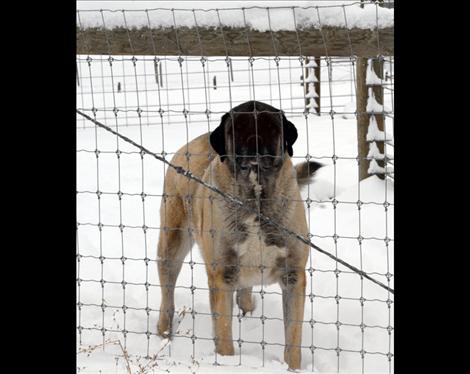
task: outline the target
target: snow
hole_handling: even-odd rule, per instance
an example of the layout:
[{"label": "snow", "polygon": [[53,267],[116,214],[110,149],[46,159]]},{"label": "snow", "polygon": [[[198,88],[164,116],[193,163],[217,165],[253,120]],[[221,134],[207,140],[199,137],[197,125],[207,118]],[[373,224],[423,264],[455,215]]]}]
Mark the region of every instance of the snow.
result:
[{"label": "snow", "polygon": [[[277,284],[264,288],[265,294],[262,301],[259,286],[253,290],[257,308],[252,315],[233,319],[233,337],[245,341],[233,357],[215,357],[205,268],[197,246],[189,253],[178,279],[175,297],[179,335],[169,343],[155,335],[160,301],[160,291],[156,263],[160,205],[165,169],[161,162],[147,155],[142,158],[132,146],[77,116],[77,240],[77,251],[82,257],[77,265],[77,277],[82,279],[77,296],[82,305],[76,319],[83,328],[78,348],[102,344],[101,327],[107,328],[105,346],[77,355],[77,373],[127,373],[127,365],[135,374],[141,365],[148,365],[148,373],[168,371],[172,373],[285,373],[287,368],[283,358],[284,333],[280,290]],[[394,238],[394,182],[372,176],[359,183],[357,169],[356,118],[344,119],[338,113],[333,124],[329,115],[304,117],[304,91],[298,80],[303,68],[297,58],[279,60],[281,81],[278,87],[276,74],[268,74],[269,62],[265,59],[255,61],[255,85],[249,85],[250,74],[246,58],[233,57],[234,80],[230,92],[224,58],[206,63],[212,73],[203,75],[199,58],[184,60],[182,82],[178,62],[171,60],[163,60],[164,84],[158,89],[153,74],[153,60],[137,56],[136,72],[130,60],[120,61],[117,55],[113,65],[114,87],[107,57],[93,56],[89,68],[85,56],[78,56],[79,87],[77,85],[77,107],[82,108],[98,107],[97,118],[156,153],[167,152],[169,157],[187,141],[216,127],[223,113],[233,106],[253,98],[253,88],[256,98],[286,111],[286,117],[296,125],[299,136],[294,146],[294,164],[305,161],[307,154],[325,166],[316,172],[315,181],[301,190],[302,198],[306,200],[306,212],[313,243],[369,273],[382,282],[387,283],[386,273],[394,273],[394,241],[387,244],[384,238]],[[385,355],[393,351],[394,330],[389,337],[386,327],[393,326],[394,304],[389,309],[385,301],[392,298],[385,290],[338,265],[340,272],[336,278],[334,261],[312,249],[307,265],[315,270],[307,275],[307,294],[314,293],[313,302],[307,296],[302,334],[302,366],[300,372],[343,373],[361,372],[363,363],[366,373],[387,373],[394,368]],[[334,83],[331,87],[338,110],[350,102],[350,83],[344,81],[352,72],[343,66],[333,66]],[[321,81],[322,111],[329,111],[330,84]],[[213,75],[217,75],[218,89],[204,89],[204,77],[210,83]],[[130,356],[127,364],[119,345],[119,341]],[[386,117],[386,131],[393,131],[392,121]],[[117,81],[122,83],[122,92],[116,93]],[[115,106],[120,109],[116,120],[112,110]],[[263,353],[260,343],[263,337],[267,344]],[[182,112],[185,108],[191,111],[186,120]],[[362,360],[359,352],[363,347],[367,353]],[[338,358],[334,350],[338,345],[342,350]],[[124,328],[129,331],[125,339],[121,332]],[[268,319],[261,323],[262,310]],[[116,153],[118,145],[121,152],[119,162]],[[124,267],[120,259],[123,255],[127,258]],[[207,107],[211,112],[208,121],[205,112]],[[99,281],[102,277],[106,281],[102,289]],[[359,300],[362,295],[366,300],[362,307]],[[100,234],[97,222],[104,224]],[[121,235],[119,228],[121,222],[125,226]],[[364,238],[360,246],[357,239],[359,235]],[[197,338],[193,344],[190,338],[193,333]],[[117,191],[125,193],[119,201]],[[394,287],[394,277],[390,278],[390,287]],[[190,259],[196,263],[191,272]],[[103,192],[98,201],[96,190]],[[98,161],[94,149],[100,149]],[[367,326],[361,333],[361,321]],[[103,312],[100,306],[103,302],[107,306]],[[141,192],[147,195],[143,204]],[[99,255],[106,257],[101,265]],[[121,283],[124,279],[127,284],[124,290]],[[333,234],[339,235],[335,245]],[[333,163],[332,155],[340,157]],[[363,203],[358,211],[358,199]],[[336,304],[336,289],[340,298]],[[122,305],[129,307],[124,314]],[[336,321],[342,323],[338,331]],[[136,112],[141,107],[141,118]],[[147,267],[144,258],[150,258]],[[193,296],[189,288],[195,287]]]},{"label": "snow", "polygon": [[308,91],[306,95],[304,96],[307,98],[317,98],[319,97],[317,93],[313,84],[309,84],[308,87]]},{"label": "snow", "polygon": [[318,106],[318,105],[315,100],[310,100],[308,104],[307,103],[306,108],[317,108]]},{"label": "snow", "polygon": [[390,133],[388,131],[386,135],[384,131],[378,129],[377,121],[376,120],[375,115],[371,115],[370,117],[368,131],[366,136],[366,140],[371,142],[374,141],[382,141],[386,140],[387,144],[394,145],[393,137],[394,136]]},{"label": "snow", "polygon": [[368,158],[372,158],[377,160],[381,160],[384,158],[384,154],[380,152],[375,141],[369,144],[369,151],[367,157]]},{"label": "snow", "polygon": [[304,83],[313,83],[318,82],[318,80],[315,75],[316,74],[309,74],[307,78],[307,79],[304,80]]},{"label": "snow", "polygon": [[382,85],[383,81],[376,75],[373,65],[373,59],[368,59],[366,74],[366,85]]},{"label": "snow", "polygon": [[385,173],[385,168],[379,166],[375,159],[371,159],[370,162],[368,172],[368,174],[372,175],[375,174],[381,174]]},{"label": "snow", "polygon": [[311,59],[305,66],[307,68],[313,68],[318,67],[318,66],[315,61],[315,59]]},{"label": "snow", "polygon": [[368,131],[366,136],[366,140],[369,141],[383,141],[384,139],[384,132],[378,129],[377,121],[376,120],[375,115],[371,115],[369,120],[369,124]]},{"label": "snow", "polygon": [[368,88],[368,99],[366,109],[367,112],[372,113],[381,113],[385,110],[383,105],[378,103],[376,99],[372,88]]},{"label": "snow", "polygon": [[341,117],[344,119],[355,119],[356,117],[356,115],[355,115],[357,107],[356,106],[356,102],[357,101],[353,100],[349,102],[342,107],[342,112]]},{"label": "snow", "polygon": [[[105,27],[110,28],[124,25],[124,18],[121,9],[129,10],[126,14],[126,22],[129,27],[136,27],[149,26],[145,10],[147,9],[151,27],[170,27],[174,25],[172,8],[173,9],[176,23],[179,27],[194,27],[196,18],[198,26],[215,27],[220,25],[215,8],[220,9],[221,25],[235,27],[244,27],[243,12],[241,8],[245,7],[246,24],[254,30],[265,31],[269,30],[269,22],[273,31],[284,30],[295,30],[295,28],[334,26],[345,27],[345,11],[347,19],[348,28],[374,29],[378,26],[382,28],[393,26],[394,14],[393,10],[366,3],[363,9],[359,7],[358,3],[353,1],[274,1],[267,3],[263,1],[220,1],[216,3],[208,2],[162,1],[137,1],[133,2],[125,1],[121,2],[113,1],[77,1],[77,8],[80,12],[80,24],[84,27],[103,27],[103,22],[99,10],[104,8]],[[295,26],[292,6],[297,6],[295,13],[296,24]],[[266,7],[269,6],[269,19]],[[93,13],[89,10],[98,10]],[[193,14],[192,8],[196,8]]]}]

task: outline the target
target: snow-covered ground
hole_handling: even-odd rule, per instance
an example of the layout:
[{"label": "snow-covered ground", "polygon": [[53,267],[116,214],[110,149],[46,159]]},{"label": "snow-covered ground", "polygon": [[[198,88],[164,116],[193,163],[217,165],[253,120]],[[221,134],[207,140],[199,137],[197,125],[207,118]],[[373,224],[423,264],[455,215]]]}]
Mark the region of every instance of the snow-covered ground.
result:
[{"label": "snow-covered ground", "polygon": [[[186,259],[178,279],[175,300],[177,309],[184,310],[179,327],[179,335],[168,345],[155,335],[160,301],[159,282],[155,260],[159,229],[159,208],[164,176],[163,164],[149,155],[142,158],[135,148],[77,115],[77,252],[80,256],[77,268],[79,309],[76,317],[82,329],[77,336],[77,349],[104,343],[101,328],[107,328],[105,350],[99,347],[89,353],[77,353],[79,373],[128,373],[119,343],[130,353],[129,363],[132,373],[139,373],[138,358],[141,365],[159,363],[149,373],[161,371],[211,373],[284,373],[287,368],[282,355],[284,340],[280,288],[276,285],[264,287],[265,295],[262,301],[259,287],[254,290],[257,306],[252,315],[239,319],[234,316],[233,337],[244,341],[233,358],[214,355],[206,274],[198,248],[194,247]],[[172,154],[187,141],[216,127],[223,113],[239,103],[255,98],[285,110],[288,118],[297,126],[299,137],[294,146],[294,163],[303,161],[307,153],[327,166],[319,170],[315,182],[302,191],[303,198],[313,200],[307,211],[313,242],[387,284],[386,273],[393,274],[394,257],[393,240],[394,185],[372,176],[358,184],[355,107],[350,95],[353,91],[350,67],[344,63],[333,67],[331,89],[327,79],[321,84],[322,111],[330,111],[330,93],[336,114],[333,121],[329,115],[303,117],[303,89],[299,82],[302,71],[297,57],[280,59],[279,76],[273,59],[256,59],[251,73],[246,56],[233,59],[234,80],[230,82],[224,57],[210,59],[203,68],[199,57],[185,58],[181,70],[176,57],[162,60],[163,86],[157,87],[152,56],[136,56],[135,69],[130,57],[116,56],[111,69],[106,56],[92,56],[88,66],[87,56],[77,56],[79,83],[77,87],[77,107],[85,109],[97,108],[96,118],[155,152]],[[390,362],[386,354],[393,353],[393,295],[359,276],[312,249],[307,267],[315,269],[308,274],[307,293],[315,296],[306,299],[303,332],[302,371],[331,372],[393,372],[393,356]],[[386,132],[393,134],[392,120],[386,119]],[[391,97],[386,95],[385,109],[392,109]],[[267,344],[263,352],[260,342],[264,339]],[[213,88],[213,76],[217,78],[217,89]],[[157,361],[144,358],[157,354]],[[327,70],[322,68],[322,77],[328,77]],[[113,108],[119,109],[116,121]],[[335,210],[331,197],[338,201]],[[196,263],[191,272],[190,259]],[[209,121],[204,112],[211,110]],[[358,211],[358,199],[364,203]],[[183,109],[190,111],[186,120]],[[334,166],[332,156],[339,157]],[[119,161],[116,152],[117,148],[121,152]],[[364,237],[360,247],[358,236]],[[103,224],[101,234],[97,223]],[[341,271],[336,278],[335,268]],[[261,315],[267,317],[263,325]],[[120,81],[121,92],[116,92]]]}]

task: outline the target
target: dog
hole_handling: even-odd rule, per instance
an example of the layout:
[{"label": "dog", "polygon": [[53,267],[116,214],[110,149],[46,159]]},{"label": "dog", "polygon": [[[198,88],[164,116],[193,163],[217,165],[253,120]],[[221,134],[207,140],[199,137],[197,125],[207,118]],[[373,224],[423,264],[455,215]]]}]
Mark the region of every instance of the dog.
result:
[{"label": "dog", "polygon": [[242,201],[244,206],[233,204],[196,181],[186,178],[171,168],[167,170],[160,212],[162,229],[158,244],[158,269],[162,293],[160,312],[157,328],[158,335],[171,339],[172,322],[174,313],[174,287],[184,259],[195,241],[201,250],[207,272],[216,353],[223,355],[234,355],[232,330],[233,294],[243,315],[254,310],[254,301],[251,294],[253,286],[279,283],[282,293],[285,340],[284,359],[290,369],[299,369],[301,364],[301,339],[306,283],[305,267],[309,254],[309,247],[297,239],[285,234],[268,222],[258,219],[257,211],[294,232],[309,237],[305,211],[299,188],[310,182],[313,175],[322,165],[312,161],[302,163],[294,167],[291,158],[294,144],[298,136],[296,128],[279,109],[258,101],[250,101],[237,106],[222,116],[220,124],[214,131],[200,136],[183,146],[174,156],[171,162],[189,171],[195,176]]}]

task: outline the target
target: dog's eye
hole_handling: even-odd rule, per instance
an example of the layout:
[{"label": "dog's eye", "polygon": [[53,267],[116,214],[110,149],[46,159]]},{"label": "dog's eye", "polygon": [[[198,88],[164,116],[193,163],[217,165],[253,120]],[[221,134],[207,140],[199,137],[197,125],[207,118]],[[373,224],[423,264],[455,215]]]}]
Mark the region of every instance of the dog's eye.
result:
[{"label": "dog's eye", "polygon": [[240,169],[243,171],[245,171],[249,169],[249,166],[245,165],[240,165]]}]

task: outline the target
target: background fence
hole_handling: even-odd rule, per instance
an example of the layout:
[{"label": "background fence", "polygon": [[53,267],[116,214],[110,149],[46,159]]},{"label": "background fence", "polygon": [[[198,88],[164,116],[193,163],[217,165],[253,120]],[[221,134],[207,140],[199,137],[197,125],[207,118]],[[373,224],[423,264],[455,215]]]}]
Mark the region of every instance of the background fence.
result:
[{"label": "background fence", "polygon": [[[379,169],[393,162],[393,26],[387,24],[390,10],[371,3],[301,7],[194,10],[162,9],[77,11],[77,109],[169,160],[184,143],[217,127],[223,114],[238,104],[255,98],[283,110],[299,131],[292,161],[315,160],[327,165],[319,171],[315,182],[303,190],[311,241],[393,288],[393,182],[390,171]],[[257,307],[253,314],[242,317],[239,311],[234,311],[234,337],[237,349],[235,357],[214,355],[207,281],[204,264],[197,248],[193,248],[184,263],[177,285],[176,298],[179,321],[172,344],[156,336],[160,291],[156,265],[156,247],[159,231],[159,211],[166,165],[79,115],[77,119],[77,307],[78,371],[109,367],[130,371],[187,370],[210,372],[213,362],[244,372],[263,366],[269,372],[284,371],[286,367],[281,361],[284,341],[280,290],[277,285],[254,287]],[[303,369],[321,371],[391,372],[393,368],[393,296],[383,289],[312,249],[306,270],[308,275],[302,345]],[[370,23],[372,27],[358,28],[358,22]],[[283,31],[287,19],[295,26]],[[364,169],[376,176],[361,175]]]}]

